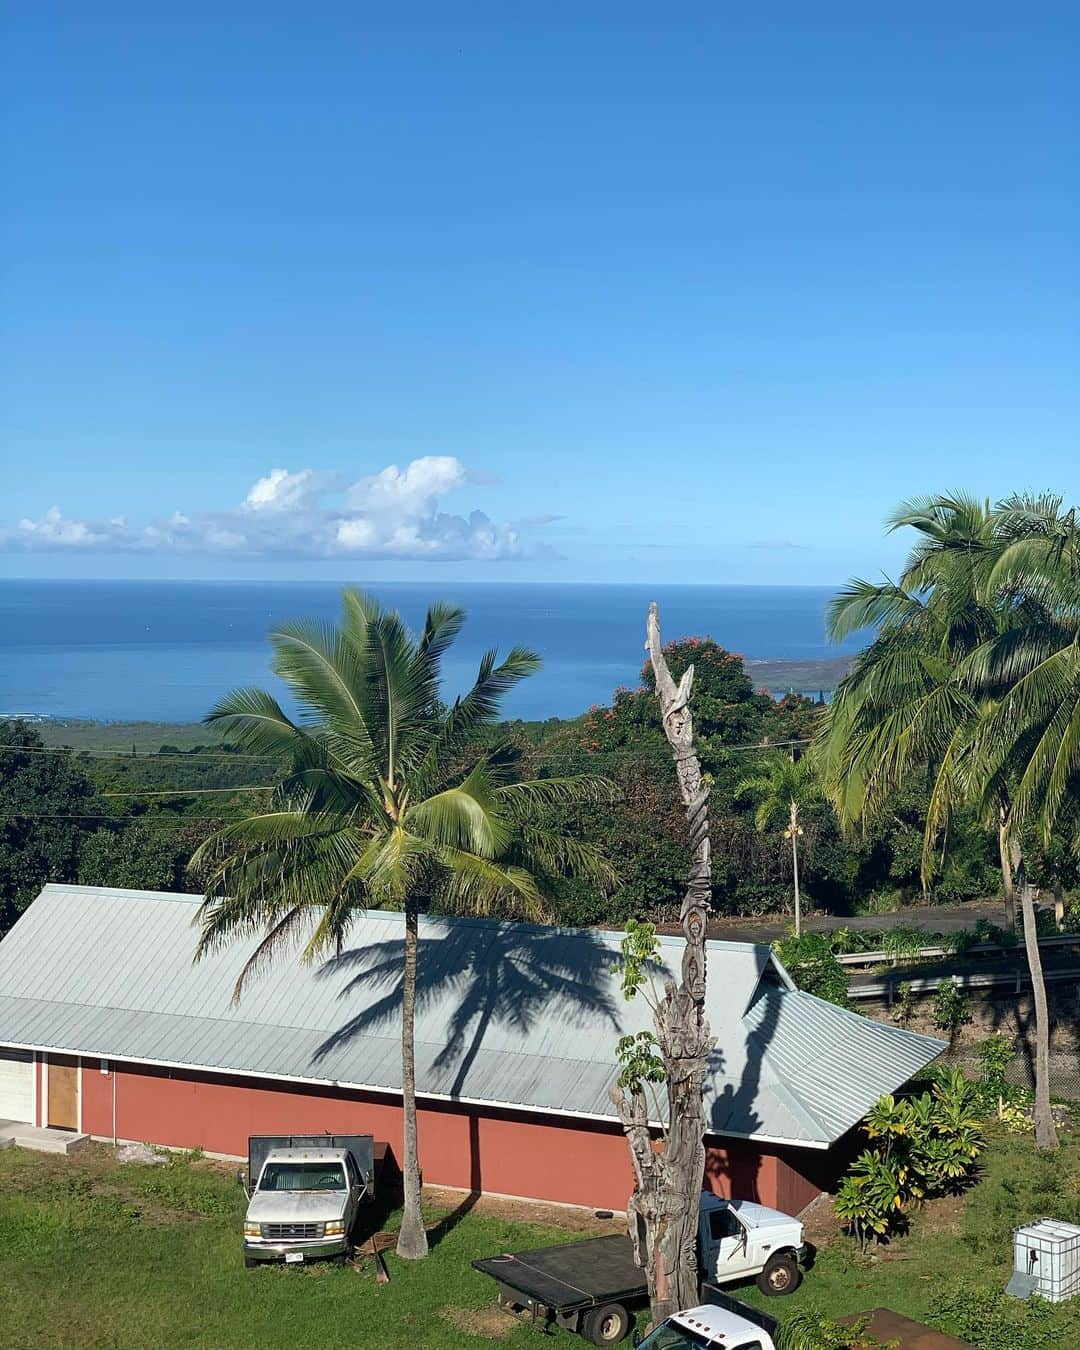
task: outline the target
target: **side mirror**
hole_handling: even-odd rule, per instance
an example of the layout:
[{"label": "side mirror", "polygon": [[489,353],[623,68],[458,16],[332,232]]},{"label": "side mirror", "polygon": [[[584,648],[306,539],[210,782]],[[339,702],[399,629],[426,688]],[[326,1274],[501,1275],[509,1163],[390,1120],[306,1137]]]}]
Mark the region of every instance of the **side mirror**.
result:
[{"label": "side mirror", "polygon": [[241,1186],[248,1192],[247,1177],[243,1169],[238,1169],[236,1173],[236,1179]]}]

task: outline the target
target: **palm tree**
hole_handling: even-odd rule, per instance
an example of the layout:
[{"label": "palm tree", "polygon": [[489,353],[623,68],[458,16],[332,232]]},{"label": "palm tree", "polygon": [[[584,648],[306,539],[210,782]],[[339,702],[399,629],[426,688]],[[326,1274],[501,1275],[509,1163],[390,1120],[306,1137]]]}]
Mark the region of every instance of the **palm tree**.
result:
[{"label": "palm tree", "polygon": [[1008,687],[980,723],[972,748],[972,778],[983,785],[1008,776],[1015,783],[1013,817],[1007,840],[1019,890],[1036,1017],[1035,1128],[1039,1147],[1055,1148],[1058,1141],[1050,1103],[1048,1010],[1035,915],[1035,891],[1021,845],[1023,829],[1031,829],[1044,849],[1059,846],[1064,833],[1077,852],[1076,798],[1080,774],[1080,531],[1074,510],[1063,511],[1060,497],[1013,497],[1001,504],[1003,542],[990,582],[1011,596],[1027,620],[999,640],[986,644],[968,666],[971,681],[1005,683]]},{"label": "palm tree", "polygon": [[[934,498],[904,506],[892,519],[893,526],[912,525],[922,534],[898,584],[853,582],[832,604],[829,627],[837,638],[869,623],[881,624],[877,639],[858,660],[828,712],[816,750],[838,811],[848,825],[885,808],[890,795],[912,773],[930,773],[930,794],[923,857],[924,878],[933,872],[937,842],[947,834],[950,814],[962,801],[974,802],[997,828],[1008,918],[1015,922],[1014,893],[1019,892],[1036,1015],[1036,1139],[1045,1147],[1057,1143],[1049,1103],[1047,1009],[1034,912],[1034,894],[1024,864],[1021,835],[1040,791],[1035,785],[1042,764],[1046,802],[1058,810],[1062,799],[1048,762],[1064,765],[1070,752],[1061,735],[1061,708],[1052,706],[1053,677],[1042,680],[1050,699],[1036,712],[1018,691],[1051,656],[1067,665],[1061,649],[1075,639],[1076,590],[1063,583],[1060,561],[1073,528],[1062,524],[1057,498],[1011,498],[994,508],[955,496]],[[1029,759],[1038,731],[1043,733],[1043,758]]]},{"label": "palm tree", "polygon": [[[933,871],[935,842],[947,829],[950,814],[962,798],[958,774],[980,706],[973,692],[955,679],[958,664],[1001,630],[1002,614],[987,599],[987,581],[997,556],[994,514],[989,504],[959,494],[904,502],[889,519],[890,529],[913,527],[920,535],[897,582],[852,581],[831,601],[826,618],[830,636],[838,641],[867,626],[878,627],[878,638],[860,654],[824,716],[814,752],[824,783],[842,824],[850,828],[887,810],[895,791],[913,776],[931,772],[931,788],[923,867],[926,877]],[[999,829],[1007,923],[1014,922],[1008,853]],[[1001,823],[1008,820],[1008,800],[1003,787],[999,808]]]},{"label": "palm tree", "polygon": [[292,720],[270,694],[257,689],[236,690],[221,701],[206,718],[250,753],[273,756],[289,766],[268,809],[218,831],[196,852],[191,867],[207,869],[197,957],[241,936],[259,939],[236,984],[237,1001],[248,978],[290,944],[299,945],[305,963],[342,950],[352,919],[368,904],[405,912],[401,970],[404,1211],[397,1249],[401,1257],[420,1258],[428,1249],[420,1208],[414,1036],[420,910],[543,917],[547,882],[569,872],[610,886],[614,873],[597,850],[560,830],[557,808],[612,800],[613,790],[606,780],[586,775],[516,782],[485,753],[482,736],[494,722],[505,693],[540,666],[536,654],[516,646],[501,663],[493,650],[483,657],[473,688],[447,708],[439,700],[440,661],[464,623],[464,611],[444,604],[430,607],[419,639],[410,634],[399,617],[363,594],[346,590],[340,627],[312,622],[288,623],[271,634],[275,673],[287,683],[303,714]]},{"label": "palm tree", "polygon": [[821,791],[811,762],[806,756],[796,760],[777,752],[768,758],[760,773],[743,779],[737,786],[735,795],[756,800],[755,825],[762,833],[781,820],[786,821],[785,836],[791,841],[794,899],[794,925],[796,938],[801,936],[801,909],[798,842],[803,833],[800,816],[804,810],[821,800]]}]

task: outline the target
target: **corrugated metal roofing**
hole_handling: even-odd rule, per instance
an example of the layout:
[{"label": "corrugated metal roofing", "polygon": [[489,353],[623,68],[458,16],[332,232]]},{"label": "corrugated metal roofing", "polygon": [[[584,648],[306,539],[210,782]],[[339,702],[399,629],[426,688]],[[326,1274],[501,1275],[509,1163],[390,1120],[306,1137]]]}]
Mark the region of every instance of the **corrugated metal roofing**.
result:
[{"label": "corrugated metal roofing", "polygon": [[[346,952],[318,968],[304,968],[285,955],[250,985],[238,1007],[230,1002],[233,985],[247,952],[239,945],[192,964],[199,897],[49,884],[0,944],[0,1043],[107,1058],[400,1091],[400,1023],[397,1001],[402,915],[370,911],[356,919]],[[609,1098],[618,1036],[651,1026],[644,1001],[623,1002],[612,970],[622,934],[461,919],[421,920],[416,1045],[418,1091],[423,1095],[598,1118],[615,1116]],[[882,1092],[893,1090],[941,1051],[942,1042],[869,1020],[797,991],[767,946],[710,941],[707,1010],[716,1045],[705,1092],[713,1132],[825,1147],[857,1122]],[[666,968],[676,971],[683,943],[666,937],[661,945]]]}]

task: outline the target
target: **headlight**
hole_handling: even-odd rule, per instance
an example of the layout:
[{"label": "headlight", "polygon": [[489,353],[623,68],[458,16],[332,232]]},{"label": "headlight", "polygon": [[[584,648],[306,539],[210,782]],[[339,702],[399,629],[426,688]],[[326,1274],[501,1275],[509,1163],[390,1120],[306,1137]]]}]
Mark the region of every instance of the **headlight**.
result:
[{"label": "headlight", "polygon": [[244,1222],[244,1237],[261,1237],[261,1227],[259,1223]]},{"label": "headlight", "polygon": [[326,1236],[334,1236],[343,1235],[344,1231],[344,1222],[340,1220],[327,1221],[324,1232]]}]

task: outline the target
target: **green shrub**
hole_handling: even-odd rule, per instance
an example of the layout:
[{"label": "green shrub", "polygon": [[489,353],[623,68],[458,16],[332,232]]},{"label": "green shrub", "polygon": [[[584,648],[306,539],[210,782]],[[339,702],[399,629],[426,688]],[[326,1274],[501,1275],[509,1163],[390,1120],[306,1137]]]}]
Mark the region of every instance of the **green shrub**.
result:
[{"label": "green shrub", "polygon": [[905,1228],[910,1210],[926,1199],[962,1189],[974,1178],[984,1141],[978,1128],[977,1093],[958,1068],[941,1075],[928,1093],[898,1101],[893,1095],[882,1096],[866,1117],[862,1128],[872,1146],[857,1157],[839,1186],[835,1202],[836,1213],[864,1250],[873,1241],[880,1241]]},{"label": "green shrub", "polygon": [[898,986],[896,1000],[891,1012],[892,1020],[902,1026],[907,1026],[914,1014],[914,998],[910,981],[904,981]]},{"label": "green shrub", "polygon": [[955,1280],[938,1292],[932,1302],[928,1316],[930,1323],[939,1329],[968,1341],[979,1350],[1050,1350],[1060,1344],[1056,1330],[1049,1322],[1053,1312],[1052,1305],[1041,1299],[1020,1300],[1009,1297],[997,1288],[974,1287],[966,1280]]},{"label": "green shrub", "polygon": [[981,1112],[986,1116],[995,1116],[1014,1132],[1025,1132],[1033,1127],[1024,1112],[1031,1105],[1032,1095],[1028,1089],[1008,1082],[1005,1074],[1015,1055],[1015,1043],[1010,1037],[997,1032],[980,1042],[977,1051],[980,1063],[980,1077],[976,1085]]},{"label": "green shrub", "polygon": [[849,1006],[850,975],[837,959],[828,934],[804,933],[799,939],[792,935],[774,944],[781,961],[800,989],[841,1007]]},{"label": "green shrub", "polygon": [[951,1040],[962,1025],[971,1021],[971,1012],[972,1004],[970,996],[966,995],[952,979],[945,979],[939,985],[934,999],[933,1018],[935,1026],[942,1030],[947,1031]]},{"label": "green shrub", "polygon": [[933,936],[922,929],[906,926],[898,926],[881,933],[881,950],[885,952],[893,964],[909,964],[919,959],[921,949],[928,945],[933,945]]},{"label": "green shrub", "polygon": [[865,1331],[869,1318],[864,1317],[850,1325],[843,1324],[816,1308],[800,1308],[785,1318],[777,1333],[779,1350],[885,1350],[880,1341]]}]

